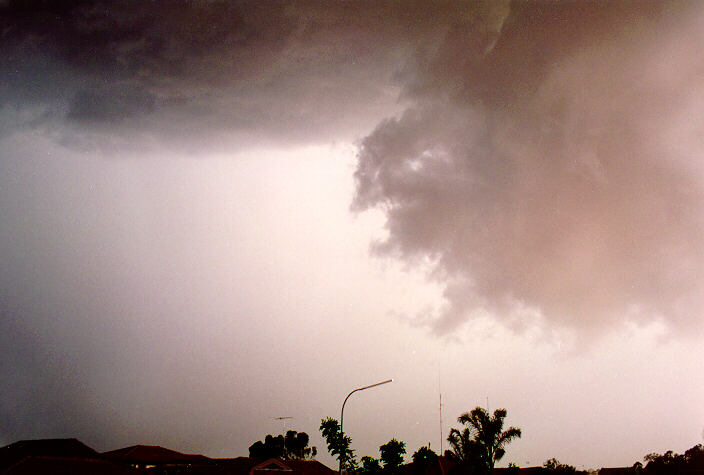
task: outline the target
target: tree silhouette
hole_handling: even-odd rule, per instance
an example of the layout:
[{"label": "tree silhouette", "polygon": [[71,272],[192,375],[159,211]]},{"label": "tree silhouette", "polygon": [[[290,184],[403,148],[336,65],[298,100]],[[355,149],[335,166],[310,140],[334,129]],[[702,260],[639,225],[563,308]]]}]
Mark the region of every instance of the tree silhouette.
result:
[{"label": "tree silhouette", "polygon": [[286,434],[284,440],[284,445],[285,451],[284,455],[286,459],[309,459],[314,457],[317,453],[317,447],[308,447],[309,441],[309,437],[307,433],[290,430]]},{"label": "tree silhouette", "polygon": [[466,426],[462,431],[455,428],[451,429],[448,439],[454,456],[460,464],[465,465],[468,469],[481,473],[492,473],[496,461],[500,460],[505,455],[505,446],[512,440],[521,436],[521,430],[514,427],[503,430],[504,420],[507,414],[506,409],[498,409],[494,411],[493,418],[484,408],[476,407],[470,412],[466,412],[458,417],[458,422]]},{"label": "tree silhouette", "polygon": [[381,474],[382,470],[379,460],[374,458],[370,456],[365,456],[361,458],[362,465],[361,472],[368,474]]},{"label": "tree silhouette", "polygon": [[394,438],[385,444],[379,447],[380,453],[380,459],[383,464],[383,467],[386,472],[393,472],[402,465],[404,460],[403,456],[406,452],[405,443]]},{"label": "tree silhouette", "polygon": [[424,466],[437,460],[437,454],[428,446],[421,446],[412,456],[413,463],[422,466]]},{"label": "tree silhouette", "polygon": [[249,451],[250,457],[263,459],[272,458],[284,458],[284,439],[283,435],[273,436],[269,434],[265,437],[264,442],[258,441],[253,444],[249,447]]},{"label": "tree silhouette", "polygon": [[249,447],[249,451],[250,457],[255,458],[305,459],[312,458],[318,453],[316,447],[308,447],[309,437],[307,433],[290,430],[284,435],[271,436],[270,434],[265,437],[264,442],[258,441],[253,444]]},{"label": "tree silhouette", "polygon": [[687,450],[684,454],[678,454],[670,450],[661,455],[656,453],[649,454],[644,457],[644,461],[647,462],[644,468],[645,474],[664,475],[681,473],[688,470],[700,470],[704,469],[704,446],[699,444]]},{"label": "tree silhouette", "polygon": [[561,463],[555,458],[547,459],[543,466],[545,469],[553,474],[558,475],[570,475],[576,473],[576,468],[570,465]]},{"label": "tree silhouette", "polygon": [[351,444],[351,438],[341,432],[339,422],[335,419],[329,417],[321,421],[320,430],[326,441],[330,454],[339,460],[342,456],[343,464],[342,470],[347,471],[354,471],[357,467],[357,462],[354,454],[354,450],[350,448]]},{"label": "tree silhouette", "polygon": [[684,454],[685,460],[688,468],[693,469],[704,470],[704,446],[701,444],[699,444],[687,450]]},{"label": "tree silhouette", "polygon": [[425,473],[428,466],[437,463],[438,455],[428,446],[421,446],[412,456],[412,463],[414,472],[421,473]]}]

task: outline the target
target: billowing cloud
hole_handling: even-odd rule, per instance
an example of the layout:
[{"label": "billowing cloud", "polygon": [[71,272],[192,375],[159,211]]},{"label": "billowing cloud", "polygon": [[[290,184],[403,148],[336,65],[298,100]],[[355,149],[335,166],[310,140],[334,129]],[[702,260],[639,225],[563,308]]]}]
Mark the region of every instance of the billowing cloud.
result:
[{"label": "billowing cloud", "polygon": [[703,40],[700,7],[682,3],[673,6],[644,2],[519,2],[504,10],[448,26],[444,38],[434,45],[417,49],[413,62],[404,72],[404,94],[414,105],[401,115],[382,122],[361,144],[356,175],[357,191],[353,209],[381,208],[386,213],[388,237],[374,247],[379,254],[431,262],[432,277],[445,285],[445,306],[427,318],[438,332],[449,332],[473,316],[490,314],[511,324],[539,314],[544,323],[591,333],[629,319],[640,322],[663,320],[673,329],[702,328],[699,310],[704,302],[703,177],[700,158],[704,148],[701,138],[704,90],[703,61],[695,46]]},{"label": "billowing cloud", "polygon": [[96,1],[33,5],[11,1],[1,5],[0,136],[26,129],[41,130],[60,143],[77,149],[157,147],[191,151],[263,141],[284,143],[355,138],[373,128],[374,121],[399,111],[361,142],[355,209],[381,207],[387,212],[389,237],[377,250],[406,257],[427,258],[434,263],[434,277],[447,284],[447,306],[437,317],[438,328],[452,328],[478,309],[515,317],[516,306],[568,326],[591,327],[591,321],[612,321],[626,314],[637,320],[663,318],[676,324],[694,321],[691,311],[700,301],[701,250],[698,242],[701,171],[694,158],[700,150],[701,62],[695,46],[701,38],[697,3],[631,2],[481,2],[432,5],[422,2],[337,3],[295,2],[121,2],[119,7]]}]

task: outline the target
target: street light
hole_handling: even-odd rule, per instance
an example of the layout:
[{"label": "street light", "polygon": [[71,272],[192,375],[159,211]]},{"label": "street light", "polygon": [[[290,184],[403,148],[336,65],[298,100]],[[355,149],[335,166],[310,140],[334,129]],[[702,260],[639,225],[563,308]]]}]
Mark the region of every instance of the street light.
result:
[{"label": "street light", "polygon": [[[343,427],[344,410],[346,402],[353,393],[371,388],[392,382],[394,379],[389,379],[384,381],[373,384],[355,389],[348,394],[343,403],[341,410],[340,424],[340,428],[341,442],[344,436]],[[342,471],[345,453],[344,447],[341,447],[339,466],[339,474],[342,475]]]}]

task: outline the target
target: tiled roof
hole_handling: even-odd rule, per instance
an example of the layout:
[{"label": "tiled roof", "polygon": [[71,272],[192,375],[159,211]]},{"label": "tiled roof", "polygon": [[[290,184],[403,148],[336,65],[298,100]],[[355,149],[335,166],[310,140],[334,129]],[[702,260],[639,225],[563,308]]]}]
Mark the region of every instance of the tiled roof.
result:
[{"label": "tiled roof", "polygon": [[98,453],[75,438],[68,439],[54,439],[22,440],[0,448],[0,472],[4,469],[12,465],[27,457],[34,456],[72,458],[95,458],[99,457]]},{"label": "tiled roof", "polygon": [[131,475],[142,473],[127,465],[153,465],[163,468],[154,470],[155,475],[167,470],[171,473],[170,465],[179,465],[179,473],[195,475],[271,475],[274,471],[281,475],[336,475],[336,471],[315,460],[297,460],[259,459],[247,457],[240,457],[228,459],[212,459],[202,455],[186,454],[158,446],[137,445],[110,451],[100,454],[76,439],[46,439],[16,442],[0,449],[0,475],[32,475],[36,474],[79,475],[99,474],[110,475]]},{"label": "tiled roof", "polygon": [[180,463],[190,463],[201,462],[211,460],[203,455],[189,454],[185,454],[158,446],[137,445],[106,452],[102,454],[106,459],[135,464],[151,464],[158,465]]},{"label": "tiled roof", "polygon": [[271,459],[259,459],[247,457],[238,457],[227,459],[209,459],[205,462],[192,464],[183,472],[192,475],[286,475],[333,475],[338,472],[330,469],[318,461],[306,461]]},{"label": "tiled roof", "polygon": [[129,467],[112,463],[108,461],[95,459],[53,457],[31,456],[24,458],[10,467],[0,471],[0,475],[44,475],[48,474],[57,475],[93,475],[97,474],[106,475],[136,475],[142,473]]},{"label": "tiled roof", "polygon": [[336,471],[331,469],[320,462],[316,460],[283,460],[282,463],[291,468],[295,472],[299,474],[312,475],[332,475],[336,473]]}]

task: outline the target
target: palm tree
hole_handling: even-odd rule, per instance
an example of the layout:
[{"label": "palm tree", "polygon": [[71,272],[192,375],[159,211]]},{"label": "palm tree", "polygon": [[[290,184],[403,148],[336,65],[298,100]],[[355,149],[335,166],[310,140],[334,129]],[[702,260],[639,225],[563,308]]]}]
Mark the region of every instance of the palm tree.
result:
[{"label": "palm tree", "polygon": [[469,467],[488,473],[492,472],[496,461],[500,460],[505,455],[505,446],[514,439],[521,437],[521,430],[512,426],[504,431],[503,424],[507,413],[506,409],[496,409],[492,418],[484,408],[477,407],[470,412],[466,412],[458,417],[458,422],[466,426],[463,430],[452,428],[448,438],[453,453],[460,463]]}]

